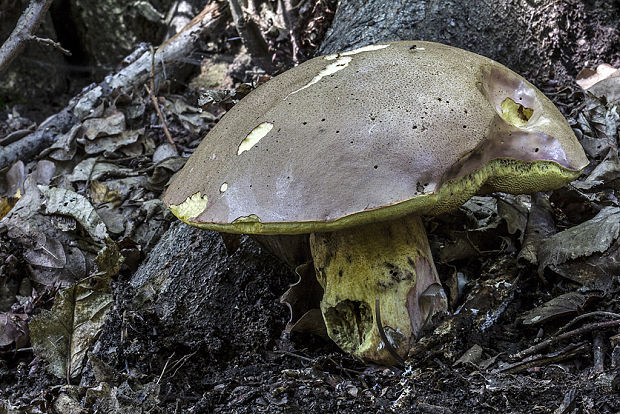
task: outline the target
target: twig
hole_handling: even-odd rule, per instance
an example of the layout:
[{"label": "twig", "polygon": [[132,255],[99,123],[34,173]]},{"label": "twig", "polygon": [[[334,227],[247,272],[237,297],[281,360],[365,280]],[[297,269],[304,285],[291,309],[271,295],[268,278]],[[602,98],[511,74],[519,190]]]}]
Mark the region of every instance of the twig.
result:
[{"label": "twig", "polygon": [[616,319],[620,319],[620,314],[615,313],[611,312],[601,311],[594,311],[589,313],[583,314],[576,317],[569,322],[564,326],[558,330],[555,334],[558,335],[566,331],[570,327],[574,325],[581,320],[586,319],[592,317],[599,317],[597,316],[612,318]]},{"label": "twig", "polygon": [[577,329],[550,338],[515,354],[510,357],[513,359],[520,359],[533,354],[557,342],[588,332],[599,329],[603,329],[620,326],[620,319],[616,320],[589,324]]},{"label": "twig", "polygon": [[60,43],[52,40],[48,38],[41,38],[37,36],[33,35],[29,36],[29,40],[32,40],[44,45],[49,46],[58,50],[62,53],[67,56],[72,56],[72,53],[68,50],[62,47]]},{"label": "twig", "polygon": [[[290,351],[282,350],[275,350],[274,353],[281,354],[297,358],[304,361],[315,364],[317,360],[315,357],[314,359],[297,354]],[[340,364],[336,363],[333,359],[329,358],[329,360],[341,370],[345,372],[354,374],[362,376],[367,374],[366,373],[356,370],[344,367]]]},{"label": "twig", "polygon": [[31,37],[38,28],[43,18],[54,0],[31,0],[28,7],[20,17],[12,33],[0,48],[0,73],[2,73],[19,54],[23,49],[27,41],[31,40]]},{"label": "twig", "polygon": [[167,139],[176,151],[176,146],[167,127],[166,123],[160,108],[158,104],[157,99],[149,87],[145,83],[144,87],[150,97],[152,103],[156,111],[165,134]]},{"label": "twig", "polygon": [[286,355],[294,357],[302,360],[307,362],[311,362],[311,363],[315,361],[314,359],[297,354],[290,351],[282,350],[276,350],[273,352]]},{"label": "twig", "polygon": [[159,384],[162,379],[165,372],[169,363],[174,356],[175,354],[175,352],[173,352],[169,357],[166,362],[158,379],[155,384]]},{"label": "twig", "polygon": [[559,351],[544,355],[536,355],[525,359],[525,360],[510,364],[499,369],[498,372],[513,374],[526,371],[529,369],[548,365],[561,362],[582,354],[589,352],[590,348],[588,342],[581,342],[576,344],[572,344]]},{"label": "twig", "polygon": [[165,134],[169,142],[172,146],[176,153],[177,149],[172,137],[167,127],[167,125],[160,108],[156,98],[153,92],[155,89],[155,52],[151,47],[151,66],[150,89],[145,83],[144,87],[150,97],[152,103],[156,111]]}]

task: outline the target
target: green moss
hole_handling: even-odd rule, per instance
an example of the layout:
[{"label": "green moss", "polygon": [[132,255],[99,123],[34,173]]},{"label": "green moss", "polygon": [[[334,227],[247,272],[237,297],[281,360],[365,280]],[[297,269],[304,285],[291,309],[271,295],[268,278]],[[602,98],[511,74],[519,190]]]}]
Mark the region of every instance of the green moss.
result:
[{"label": "green moss", "polygon": [[185,217],[178,217],[192,226],[222,232],[256,234],[294,234],[318,232],[327,232],[378,221],[383,221],[406,216],[410,214],[421,215],[437,215],[457,208],[474,195],[500,191],[515,194],[532,193],[560,188],[578,177],[582,172],[565,169],[555,162],[545,161],[525,162],[513,159],[497,159],[489,162],[483,167],[461,178],[449,181],[443,184],[437,193],[420,195],[400,203],[354,214],[330,222],[288,222],[262,223],[256,215],[240,218],[229,224],[209,223],[196,223]]}]

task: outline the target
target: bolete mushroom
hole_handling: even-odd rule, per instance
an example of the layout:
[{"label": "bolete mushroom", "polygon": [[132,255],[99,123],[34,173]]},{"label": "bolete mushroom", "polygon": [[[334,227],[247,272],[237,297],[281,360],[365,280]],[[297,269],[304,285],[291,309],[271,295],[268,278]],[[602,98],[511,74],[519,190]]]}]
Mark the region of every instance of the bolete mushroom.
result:
[{"label": "bolete mushroom", "polygon": [[[163,199],[177,217],[193,226],[224,232],[258,234],[309,234],[316,275],[325,292],[320,306],[329,336],[343,349],[365,360],[388,364],[395,361],[394,351],[403,358],[428,318],[447,307],[420,216],[440,214],[456,208],[474,195],[492,192],[528,193],[559,188],[577,177],[589,161],[561,112],[538,89],[503,65],[476,54],[445,45],[421,41],[400,41],[378,44],[309,60],[261,85],[232,108],[208,134],[169,187]],[[378,325],[376,303],[380,304],[382,330]]]}]

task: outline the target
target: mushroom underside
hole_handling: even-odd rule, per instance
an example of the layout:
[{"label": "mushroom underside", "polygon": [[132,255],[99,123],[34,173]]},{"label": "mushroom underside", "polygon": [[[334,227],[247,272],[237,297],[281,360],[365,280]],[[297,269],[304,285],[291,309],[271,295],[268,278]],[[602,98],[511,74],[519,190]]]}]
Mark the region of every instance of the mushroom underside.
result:
[{"label": "mushroom underside", "polygon": [[447,304],[432,258],[424,227],[419,216],[412,215],[400,219],[376,223],[328,233],[312,233],[310,243],[317,279],[325,291],[320,306],[329,337],[344,350],[364,360],[389,365],[395,364],[404,358],[425,324],[434,314],[446,310]]}]

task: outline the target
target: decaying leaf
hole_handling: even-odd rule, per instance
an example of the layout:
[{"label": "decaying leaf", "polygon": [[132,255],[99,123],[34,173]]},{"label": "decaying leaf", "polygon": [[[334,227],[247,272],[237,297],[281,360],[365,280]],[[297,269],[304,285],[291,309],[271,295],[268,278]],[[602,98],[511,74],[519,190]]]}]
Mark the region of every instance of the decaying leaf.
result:
[{"label": "decaying leaf", "polygon": [[604,63],[595,68],[597,70],[587,69],[581,70],[577,76],[576,82],[584,89],[596,96],[605,98],[607,102],[614,102],[620,100],[620,70],[608,64]]},{"label": "decaying leaf", "polygon": [[215,116],[199,107],[195,107],[187,104],[181,97],[168,97],[165,101],[164,108],[168,111],[176,115],[186,129],[193,132],[197,132],[206,127],[210,123],[216,120]]},{"label": "decaying leaf", "polygon": [[125,175],[127,176],[136,175],[134,170],[127,168],[123,168],[108,162],[96,162],[98,158],[92,157],[91,158],[87,158],[81,162],[74,168],[72,173],[67,176],[67,180],[72,183],[77,182],[84,182],[92,180],[97,180],[101,181],[105,176],[113,172],[117,175]]},{"label": "decaying leaf", "polygon": [[464,353],[458,360],[454,362],[454,366],[464,365],[471,364],[475,366],[481,361],[483,350],[479,344],[475,344]]},{"label": "decaying leaf", "polygon": [[158,146],[154,152],[152,158],[153,163],[158,163],[168,158],[173,157],[177,157],[178,153],[177,149],[171,144],[166,142]]},{"label": "decaying leaf", "polygon": [[530,205],[528,196],[517,196],[509,194],[504,194],[497,199],[497,210],[499,217],[503,219],[507,226],[508,233],[513,235],[518,233],[518,239],[522,242],[524,238],[528,220],[529,209]]},{"label": "decaying leaf", "polygon": [[45,198],[46,214],[56,214],[68,215],[75,218],[83,227],[95,241],[103,242],[108,236],[106,226],[89,201],[85,197],[70,190],[60,188],[44,186],[39,186],[39,189]]},{"label": "decaying leaf", "polygon": [[539,264],[539,272],[543,272],[545,268],[551,265],[558,265],[577,258],[591,255],[596,252],[605,252],[620,235],[620,208],[616,207],[605,207],[593,218],[569,229],[556,234],[550,237],[541,244],[538,254]]},{"label": "decaying leaf", "polygon": [[596,189],[600,189],[601,187],[612,188],[616,188],[620,189],[620,162],[618,155],[615,151],[609,151],[608,155],[597,165],[595,167],[586,178],[573,183],[573,187],[586,191]]},{"label": "decaying leaf", "polygon": [[4,196],[13,196],[19,191],[23,192],[23,186],[25,178],[25,167],[23,161],[16,161],[7,171],[3,178],[5,182],[3,183],[1,195]]},{"label": "decaying leaf", "polygon": [[[612,151],[617,153],[618,149],[618,142],[616,136],[620,119],[620,109],[617,104],[613,104],[606,102],[602,98],[590,93],[586,95],[584,107],[573,122],[575,125],[574,129],[585,151],[594,162],[606,156]],[[620,78],[615,78],[617,79],[620,84]]]},{"label": "decaying leaf", "polygon": [[60,290],[55,297],[53,306],[51,310],[45,310],[33,318],[29,325],[32,345],[35,353],[48,361],[50,372],[59,377],[69,379],[78,376],[81,372],[86,353],[96,338],[106,318],[106,314],[113,301],[110,286],[110,278],[119,271],[122,259],[114,242],[109,242],[99,253],[96,260],[97,268],[90,277],[85,279],[73,286]]},{"label": "decaying leaf", "polygon": [[554,272],[567,279],[571,280],[591,289],[595,289],[607,292],[617,278],[620,273],[620,239],[617,239],[604,253],[595,253],[588,257],[584,258],[580,258],[557,265],[550,265],[549,268]]},{"label": "decaying leaf", "polygon": [[604,63],[597,66],[596,70],[591,69],[587,68],[582,69],[576,76],[576,83],[583,89],[587,90],[599,82],[612,76],[619,70],[614,67],[605,63]]},{"label": "decaying leaf", "polygon": [[7,215],[15,205],[22,195],[25,176],[24,165],[22,161],[18,161],[12,165],[3,177],[3,181],[0,186],[2,189],[0,193],[0,220]]},{"label": "decaying leaf", "polygon": [[87,154],[98,154],[105,151],[114,152],[121,148],[137,142],[140,137],[144,134],[144,128],[137,130],[122,131],[120,134],[103,136],[92,140],[83,140],[84,149]]},{"label": "decaying leaf", "polygon": [[523,229],[527,214],[527,209],[517,197],[502,195],[506,200],[497,200],[491,197],[476,196],[469,200],[459,209],[459,213],[465,213],[467,220],[467,230],[451,231],[449,235],[450,240],[439,252],[440,261],[447,263],[472,257],[478,257],[482,254],[487,254],[514,249],[512,238],[508,237],[508,233],[520,231],[520,237],[523,233]]},{"label": "decaying leaf", "polygon": [[518,259],[532,264],[538,264],[538,259],[537,253],[539,247],[543,240],[549,237],[556,232],[555,223],[554,223],[552,207],[547,197],[541,193],[537,193],[532,196],[532,205],[528,216],[524,239],[521,250],[518,255]]},{"label": "decaying leaf", "polygon": [[35,239],[34,246],[24,251],[24,257],[29,264],[45,268],[60,269],[64,268],[67,262],[67,258],[63,246],[57,239],[48,237],[43,233],[35,233]]},{"label": "decaying leaf", "polygon": [[94,203],[111,203],[114,205],[118,206],[122,200],[121,193],[117,190],[110,189],[105,183],[102,183],[96,180],[90,181],[91,196]]},{"label": "decaying leaf", "polygon": [[119,134],[125,131],[125,117],[123,113],[119,111],[112,110],[109,116],[102,118],[91,118],[86,120],[82,123],[85,139],[92,140],[100,136],[107,136]]},{"label": "decaying leaf", "polygon": [[576,314],[582,310],[586,305],[588,301],[599,296],[594,294],[577,292],[569,292],[556,297],[533,309],[525,313],[522,318],[524,325],[533,326],[543,324],[557,318]]},{"label": "decaying leaf", "polygon": [[22,314],[10,312],[0,313],[0,349],[14,345],[16,348],[20,348],[28,343],[29,333],[26,321],[28,317],[26,314]]},{"label": "decaying leaf", "polygon": [[45,149],[41,154],[41,156],[48,156],[54,160],[63,161],[71,160],[75,155],[77,150],[76,139],[82,128],[81,124],[76,124],[67,132],[58,136],[58,137],[51,146]]},{"label": "decaying leaf", "polygon": [[151,190],[159,191],[163,190],[163,187],[168,181],[173,174],[182,168],[187,160],[187,158],[176,156],[178,157],[170,157],[161,161],[157,164],[148,180],[148,184],[147,188]]}]

